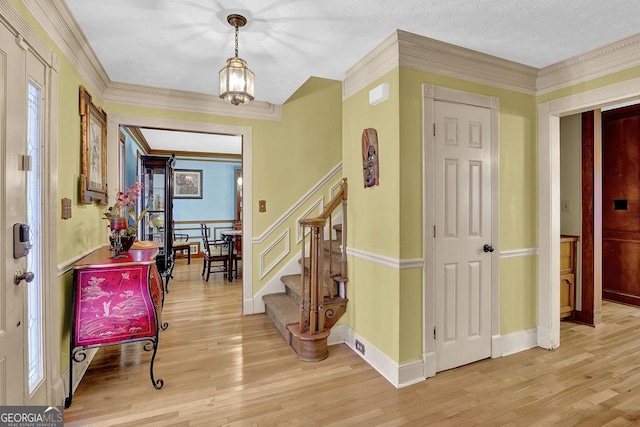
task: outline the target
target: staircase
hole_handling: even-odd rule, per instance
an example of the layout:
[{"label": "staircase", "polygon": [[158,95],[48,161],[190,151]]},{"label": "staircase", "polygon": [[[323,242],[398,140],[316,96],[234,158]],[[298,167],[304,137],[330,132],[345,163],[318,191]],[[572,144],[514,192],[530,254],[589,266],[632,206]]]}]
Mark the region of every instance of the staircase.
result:
[{"label": "staircase", "polygon": [[[292,346],[300,358],[307,361],[319,361],[328,357],[327,339],[331,328],[345,312],[347,307],[346,288],[347,279],[346,264],[346,228],[343,236],[343,227],[340,223],[332,227],[331,214],[338,206],[342,206],[343,223],[346,224],[347,179],[344,179],[338,192],[319,217],[300,220],[303,227],[303,236],[309,231],[310,241],[308,247],[303,237],[300,263],[302,268],[300,274],[282,276],[281,280],[285,286],[285,292],[262,296],[267,315],[288,344]],[[328,223],[329,229],[335,230],[336,240],[324,240],[324,230]],[[307,247],[309,256],[304,256]]]}]

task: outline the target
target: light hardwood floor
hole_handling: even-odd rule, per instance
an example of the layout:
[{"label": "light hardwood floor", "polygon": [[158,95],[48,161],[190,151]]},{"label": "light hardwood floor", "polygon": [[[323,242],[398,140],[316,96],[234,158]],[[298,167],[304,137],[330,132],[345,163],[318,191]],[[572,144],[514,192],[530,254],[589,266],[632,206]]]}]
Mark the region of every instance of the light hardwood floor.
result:
[{"label": "light hardwood floor", "polygon": [[461,426],[484,425],[572,425],[615,426],[640,425],[640,309],[607,303],[603,306],[605,326],[598,329],[562,322],[562,346],[552,352],[537,348],[499,359],[483,361],[441,373],[421,383],[397,390],[345,345],[331,346],[329,359],[318,363],[300,362],[263,315],[241,316],[241,282],[223,282],[221,274],[213,274],[208,284],[200,278],[201,261],[196,259],[189,267],[181,261],[175,270],[165,302],[163,317],[171,325],[160,336],[154,375],[165,380],[164,389],[154,390],[149,378],[150,353],[143,351],[140,343],[104,348],[98,352],[74,396],[72,406],[65,411],[65,425],[131,425],[181,426],[254,425],[321,426],[328,425],[444,425]]}]

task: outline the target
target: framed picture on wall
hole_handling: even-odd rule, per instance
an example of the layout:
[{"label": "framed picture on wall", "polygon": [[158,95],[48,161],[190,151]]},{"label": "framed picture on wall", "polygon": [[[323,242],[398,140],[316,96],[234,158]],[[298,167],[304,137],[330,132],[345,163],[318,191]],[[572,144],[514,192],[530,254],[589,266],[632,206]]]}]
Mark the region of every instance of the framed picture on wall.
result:
[{"label": "framed picture on wall", "polygon": [[95,201],[105,205],[107,201],[107,124],[106,112],[92,104],[92,97],[83,86],[80,86],[79,102],[81,121],[82,165],[81,181],[81,203],[90,204]]},{"label": "framed picture on wall", "polygon": [[175,169],[173,176],[174,180],[173,184],[174,194],[174,198],[179,199],[203,199],[203,175],[202,170],[184,169]]}]

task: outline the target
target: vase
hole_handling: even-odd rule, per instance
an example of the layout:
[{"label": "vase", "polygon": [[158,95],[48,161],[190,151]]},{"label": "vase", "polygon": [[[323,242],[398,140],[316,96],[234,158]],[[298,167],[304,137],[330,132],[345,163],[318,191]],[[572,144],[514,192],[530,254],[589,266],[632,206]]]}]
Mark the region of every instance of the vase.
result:
[{"label": "vase", "polygon": [[135,241],[136,237],[135,235],[123,235],[121,237],[122,251],[125,252],[129,251],[129,250]]},{"label": "vase", "polygon": [[112,231],[123,230],[127,229],[128,225],[128,223],[127,218],[123,217],[113,217],[109,219],[110,223],[110,227]]}]

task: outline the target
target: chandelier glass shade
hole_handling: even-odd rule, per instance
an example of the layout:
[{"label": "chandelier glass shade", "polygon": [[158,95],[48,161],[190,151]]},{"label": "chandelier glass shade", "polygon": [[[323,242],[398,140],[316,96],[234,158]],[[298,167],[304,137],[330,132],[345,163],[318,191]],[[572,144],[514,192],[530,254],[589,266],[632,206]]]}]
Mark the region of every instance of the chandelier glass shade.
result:
[{"label": "chandelier glass shade", "polygon": [[246,18],[240,15],[228,15],[227,20],[235,29],[235,56],[227,60],[226,66],[221,69],[219,73],[220,93],[219,97],[233,105],[239,105],[248,103],[254,99],[254,73],[248,69],[247,64],[244,60],[238,57],[238,28],[246,25]]}]

